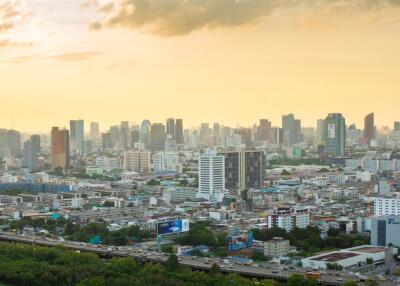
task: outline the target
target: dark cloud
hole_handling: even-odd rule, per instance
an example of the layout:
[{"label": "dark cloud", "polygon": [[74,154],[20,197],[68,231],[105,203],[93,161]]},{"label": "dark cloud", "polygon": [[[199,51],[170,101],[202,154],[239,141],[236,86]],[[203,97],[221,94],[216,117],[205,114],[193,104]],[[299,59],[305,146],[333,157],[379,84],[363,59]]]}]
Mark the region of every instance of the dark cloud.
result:
[{"label": "dark cloud", "polygon": [[338,10],[343,9],[378,9],[392,5],[400,5],[400,0],[118,0],[110,1],[106,3],[93,0],[88,0],[87,4],[96,6],[100,18],[92,28],[109,27],[148,28],[154,33],[166,36],[187,34],[193,31],[201,29],[212,29],[218,27],[224,27],[237,26],[257,22],[264,18],[269,16],[271,12],[281,8],[300,7],[307,7],[313,9],[317,9],[322,7],[326,7]]}]

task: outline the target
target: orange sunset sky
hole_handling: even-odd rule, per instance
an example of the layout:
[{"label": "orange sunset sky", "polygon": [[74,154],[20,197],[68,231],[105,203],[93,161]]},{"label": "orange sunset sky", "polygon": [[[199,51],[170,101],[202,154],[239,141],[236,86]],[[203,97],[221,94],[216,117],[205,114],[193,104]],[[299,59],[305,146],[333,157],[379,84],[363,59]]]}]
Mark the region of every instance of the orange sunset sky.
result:
[{"label": "orange sunset sky", "polygon": [[122,120],[137,122],[147,118],[154,122],[164,122],[167,117],[184,118],[185,127],[195,126],[202,122],[218,122],[230,125],[250,125],[262,118],[268,118],[276,125],[281,125],[281,115],[292,112],[303,121],[303,126],[316,126],[316,119],[325,117],[328,112],[342,112],[349,123],[356,122],[360,128],[366,113],[375,112],[377,126],[392,125],[394,120],[400,120],[400,0],[110,0],[0,0],[0,128],[10,128],[13,114],[13,128],[22,131],[48,132],[52,126],[68,126],[68,120],[80,118],[90,121],[99,121],[103,129]]}]

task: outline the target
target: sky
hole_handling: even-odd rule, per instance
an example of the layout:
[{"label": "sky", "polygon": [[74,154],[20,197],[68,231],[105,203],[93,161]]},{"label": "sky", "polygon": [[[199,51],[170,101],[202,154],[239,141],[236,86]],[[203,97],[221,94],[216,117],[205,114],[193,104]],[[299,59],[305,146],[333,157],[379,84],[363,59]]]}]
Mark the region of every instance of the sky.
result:
[{"label": "sky", "polygon": [[364,115],[374,111],[376,124],[393,126],[393,120],[400,120],[400,0],[103,0],[0,0],[0,128],[12,128],[26,132],[48,132],[52,126],[67,126],[70,119],[100,122],[102,131],[122,120],[138,123],[147,118],[154,122],[164,122],[167,117],[183,118],[185,127],[195,126],[202,122],[217,122],[233,126],[250,126],[262,118],[270,119],[274,125],[281,125],[281,114],[293,113],[302,120],[303,126],[315,126],[317,118],[324,118],[329,112],[342,112],[349,124],[355,122],[361,129]]}]

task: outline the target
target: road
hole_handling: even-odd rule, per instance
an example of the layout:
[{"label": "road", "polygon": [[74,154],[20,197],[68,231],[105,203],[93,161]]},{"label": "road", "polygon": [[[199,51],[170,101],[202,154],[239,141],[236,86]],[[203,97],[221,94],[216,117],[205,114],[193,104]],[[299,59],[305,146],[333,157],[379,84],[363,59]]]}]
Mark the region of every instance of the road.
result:
[{"label": "road", "polygon": [[[161,253],[147,251],[139,248],[129,247],[114,247],[103,245],[94,245],[81,242],[71,241],[63,241],[41,237],[18,235],[10,233],[0,232],[0,240],[4,241],[38,245],[52,247],[61,245],[69,249],[84,252],[91,252],[106,256],[132,257],[139,261],[150,262],[165,263],[169,255]],[[285,281],[291,276],[295,274],[306,275],[307,270],[302,268],[292,269],[277,265],[272,265],[262,266],[255,264],[245,265],[224,259],[214,258],[208,258],[188,256],[179,256],[180,264],[186,266],[199,270],[209,270],[212,264],[216,264],[220,267],[221,271],[227,273],[236,273],[243,276],[249,277],[280,280]],[[358,278],[350,275],[344,272],[339,272],[326,270],[321,272],[321,277],[320,282],[327,285],[338,286],[349,280],[358,281]],[[379,285],[386,286],[397,286],[398,284],[392,281],[378,281]]]}]

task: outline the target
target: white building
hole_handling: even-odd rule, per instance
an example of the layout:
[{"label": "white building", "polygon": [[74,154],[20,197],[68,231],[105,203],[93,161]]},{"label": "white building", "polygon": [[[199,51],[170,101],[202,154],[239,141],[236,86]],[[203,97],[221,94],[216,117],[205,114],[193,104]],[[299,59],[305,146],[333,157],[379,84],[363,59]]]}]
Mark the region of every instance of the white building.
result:
[{"label": "white building", "polygon": [[163,191],[163,195],[162,199],[166,204],[170,204],[174,202],[180,202],[191,199],[196,198],[197,190],[193,188],[168,188]]},{"label": "white building", "polygon": [[96,167],[102,168],[104,171],[109,172],[113,170],[113,169],[117,169],[121,167],[120,166],[119,159],[114,157],[109,157],[103,156],[101,157],[97,157],[96,160]]},{"label": "white building", "polygon": [[375,197],[373,198],[374,206],[374,216],[379,216],[400,215],[400,200],[399,196],[394,196],[392,197]]},{"label": "white building", "polygon": [[284,229],[289,232],[295,228],[306,228],[310,223],[310,213],[308,209],[304,208],[281,208],[274,210],[273,214],[268,215],[268,228],[277,227]]},{"label": "white building", "polygon": [[153,162],[154,172],[162,172],[164,171],[175,172],[179,174],[182,173],[182,164],[179,159],[179,154],[176,152],[158,152],[153,155]]},{"label": "white building", "polygon": [[151,153],[147,151],[128,151],[124,153],[124,168],[127,170],[139,173],[150,173],[151,171]]},{"label": "white building", "polygon": [[225,157],[218,155],[214,152],[209,151],[203,155],[199,157],[198,165],[199,179],[199,190],[198,197],[204,198],[208,200],[215,201],[222,201],[223,195],[225,192]]},{"label": "white building", "polygon": [[[315,256],[302,259],[302,263],[303,267],[308,268],[312,268],[327,269],[327,264],[337,264],[341,266],[346,270],[359,267],[365,265],[368,258],[372,258],[375,264],[383,264],[385,261],[385,247],[367,245],[326,253],[315,255]],[[393,249],[394,253],[393,254],[397,253],[397,249]]]}]

